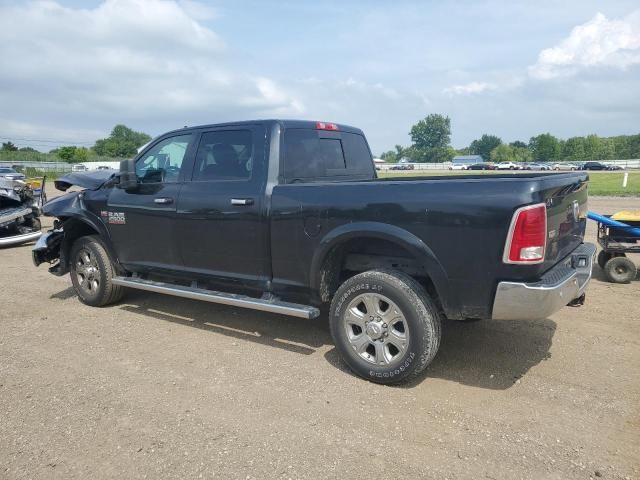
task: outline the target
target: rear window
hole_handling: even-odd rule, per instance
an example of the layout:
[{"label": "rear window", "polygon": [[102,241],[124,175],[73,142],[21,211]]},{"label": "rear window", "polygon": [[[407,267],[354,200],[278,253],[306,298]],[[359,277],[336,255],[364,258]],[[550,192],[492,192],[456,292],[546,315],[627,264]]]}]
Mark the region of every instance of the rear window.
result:
[{"label": "rear window", "polygon": [[285,131],[284,138],[283,173],[284,179],[288,183],[356,176],[369,178],[373,173],[372,158],[364,137],[361,135],[343,132],[333,132],[329,133],[308,129],[290,129]]}]

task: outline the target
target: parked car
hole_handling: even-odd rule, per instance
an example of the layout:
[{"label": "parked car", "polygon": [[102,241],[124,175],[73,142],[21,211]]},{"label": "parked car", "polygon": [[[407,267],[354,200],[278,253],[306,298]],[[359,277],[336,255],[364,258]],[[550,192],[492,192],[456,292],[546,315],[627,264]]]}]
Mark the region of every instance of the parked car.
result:
[{"label": "parked car", "polygon": [[538,170],[542,171],[551,170],[551,168],[549,165],[542,163],[537,163],[533,162],[535,163],[527,163],[525,169],[530,170]]},{"label": "parked car", "polygon": [[470,170],[495,170],[495,165],[491,163],[487,162],[483,162],[481,163],[477,163],[469,165],[467,169]]},{"label": "parked car", "polygon": [[522,168],[522,165],[517,163],[508,161],[509,162],[500,162],[496,164],[496,169],[499,170],[518,170]]},{"label": "parked car", "polygon": [[390,170],[414,170],[414,165],[412,164],[402,163],[401,165],[400,163],[390,167]]},{"label": "parked car", "polygon": [[609,170],[609,166],[601,162],[593,161],[589,161],[591,162],[585,162],[585,163],[581,165],[580,169],[583,170],[592,170],[596,171]]},{"label": "parked car", "polygon": [[615,171],[620,170],[624,170],[625,168],[624,166],[613,164],[607,164],[607,170]]},{"label": "parked car", "polygon": [[453,164],[449,166],[449,170],[467,170],[470,166],[471,165],[463,164]]},{"label": "parked car", "polygon": [[[537,320],[545,318],[569,303],[581,305],[590,276],[596,247],[583,243],[586,221],[588,174],[583,172],[518,176],[500,173],[470,182],[466,177],[445,176],[420,179],[377,179],[370,150],[361,129],[324,122],[273,120],[229,123],[179,129],[156,138],[133,159],[122,161],[120,171],[73,172],[56,180],[56,188],[66,191],[72,184],[85,189],[52,199],[42,207],[46,216],[55,217],[53,228],[39,240],[32,253],[35,265],[46,263],[54,276],[69,274],[78,299],[89,306],[104,306],[118,301],[129,288],[306,318],[318,317],[323,306],[328,308],[330,329],[337,351],[356,374],[379,383],[397,383],[420,373],[433,359],[440,345],[441,321],[463,319]],[[467,239],[462,249],[452,238]]]},{"label": "parked car", "polygon": [[17,172],[14,168],[6,167],[0,167],[0,178],[8,180],[24,180],[26,177],[23,173]]},{"label": "parked car", "polygon": [[571,163],[557,163],[553,164],[553,170],[560,171],[574,171],[579,169],[579,166]]}]

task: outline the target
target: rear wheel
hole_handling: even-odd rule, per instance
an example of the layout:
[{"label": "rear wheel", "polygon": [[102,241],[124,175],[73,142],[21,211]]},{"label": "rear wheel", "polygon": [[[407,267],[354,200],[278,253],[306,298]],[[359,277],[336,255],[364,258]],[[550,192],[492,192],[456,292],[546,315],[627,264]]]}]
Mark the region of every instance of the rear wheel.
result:
[{"label": "rear wheel", "polygon": [[628,283],[635,279],[637,274],[637,266],[630,260],[623,256],[622,256],[612,258],[606,262],[604,270],[608,280],[615,283]]},{"label": "rear wheel", "polygon": [[331,304],[330,317],[331,332],[337,349],[348,366],[358,375],[374,382],[386,384],[398,383],[423,371],[434,358],[439,347],[441,335],[441,316],[436,306],[421,285],[412,278],[402,273],[391,270],[373,270],[356,275],[344,282],[335,295]]},{"label": "rear wheel", "polygon": [[116,273],[113,263],[101,242],[94,236],[87,236],[77,239],[73,244],[70,255],[70,273],[73,286],[80,300],[84,303],[91,306],[105,306],[121,299],[124,292],[122,287],[113,284],[112,280]]}]

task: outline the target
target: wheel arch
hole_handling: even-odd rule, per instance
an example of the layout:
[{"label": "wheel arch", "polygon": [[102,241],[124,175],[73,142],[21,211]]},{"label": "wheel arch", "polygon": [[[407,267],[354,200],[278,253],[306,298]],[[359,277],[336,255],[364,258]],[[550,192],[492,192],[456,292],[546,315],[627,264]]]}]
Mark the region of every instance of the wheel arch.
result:
[{"label": "wheel arch", "polygon": [[62,222],[64,233],[64,239],[61,248],[61,259],[67,263],[64,266],[66,271],[68,268],[68,260],[71,247],[76,240],[81,237],[91,235],[95,235],[103,246],[112,260],[117,269],[121,269],[116,256],[108,231],[103,223],[96,217],[88,215],[84,212],[80,214],[76,213],[66,216],[59,217]]},{"label": "wheel arch", "polygon": [[387,242],[396,246],[415,260],[424,271],[428,282],[432,284],[436,298],[447,315],[456,316],[455,312],[449,300],[449,280],[444,269],[429,246],[414,234],[397,226],[378,222],[357,222],[340,226],[329,232],[322,238],[312,258],[310,276],[310,286],[322,302],[327,302],[338,288],[339,277],[345,256],[349,251],[349,246],[353,245],[355,241],[370,241],[379,240]]}]

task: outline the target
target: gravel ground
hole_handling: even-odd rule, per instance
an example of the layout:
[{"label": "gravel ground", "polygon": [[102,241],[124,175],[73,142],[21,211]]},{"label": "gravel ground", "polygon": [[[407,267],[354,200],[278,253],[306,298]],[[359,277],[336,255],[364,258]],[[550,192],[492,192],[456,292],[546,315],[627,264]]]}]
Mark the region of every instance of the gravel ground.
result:
[{"label": "gravel ground", "polygon": [[[638,479],[640,470],[640,281],[627,285],[607,284],[597,266],[584,308],[565,308],[549,319],[532,322],[446,322],[439,355],[423,377],[402,387],[382,387],[356,378],[346,370],[332,344],[325,319],[310,321],[131,291],[121,304],[101,309],[82,306],[73,294],[68,277],[56,278],[30,263],[30,246],[0,250],[0,474],[0,478],[224,478],[345,479],[349,478],[506,479]],[[591,198],[590,208],[603,214],[640,206],[639,198]],[[596,240],[592,224],[588,236]]]}]

